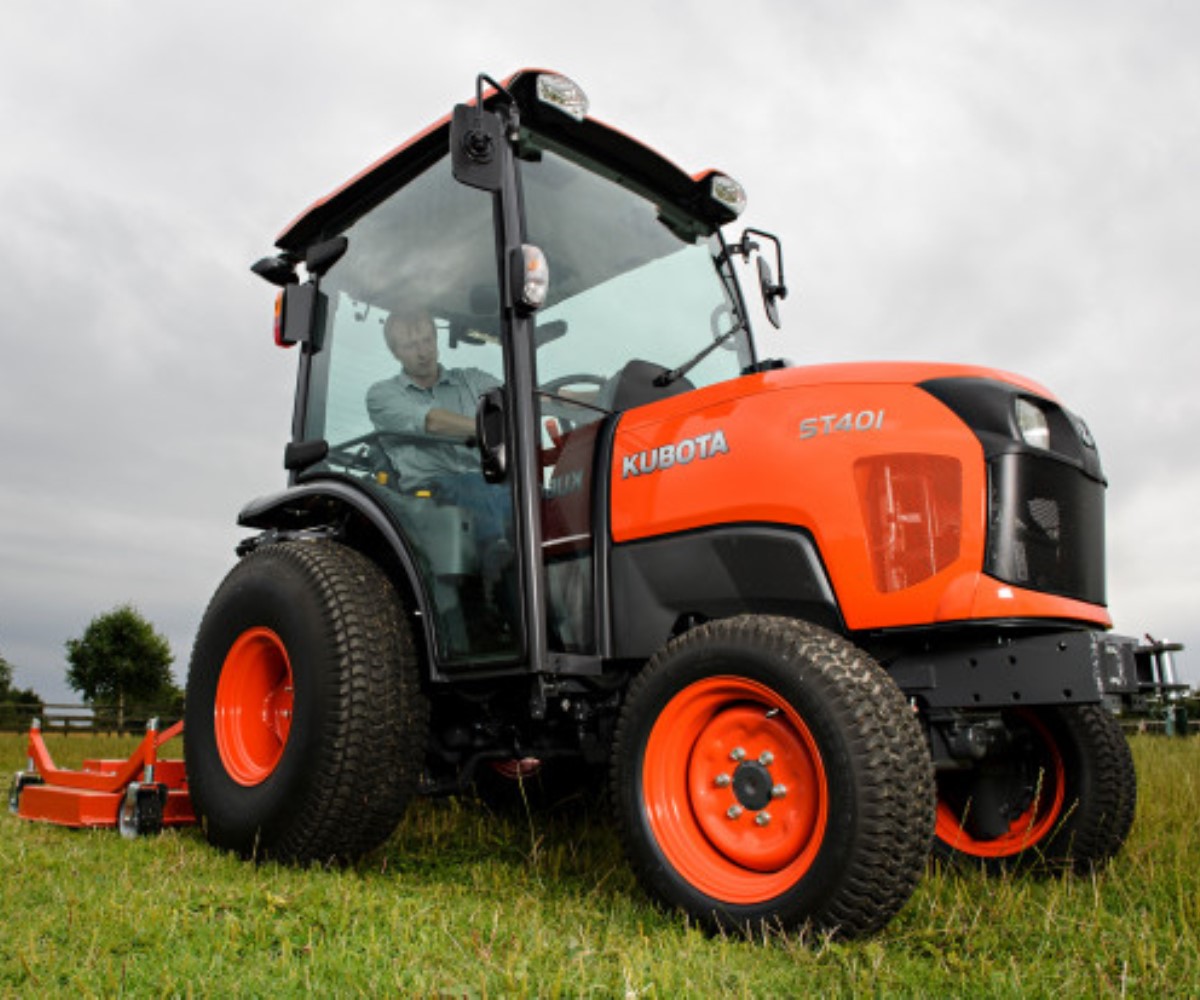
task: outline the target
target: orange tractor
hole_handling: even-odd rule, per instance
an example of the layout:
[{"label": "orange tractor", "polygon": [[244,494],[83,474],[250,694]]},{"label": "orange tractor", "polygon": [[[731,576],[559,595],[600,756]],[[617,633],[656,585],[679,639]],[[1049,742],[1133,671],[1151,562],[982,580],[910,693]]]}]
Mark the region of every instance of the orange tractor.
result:
[{"label": "orange tractor", "polygon": [[770,322],[785,291],[779,240],[757,229],[727,235],[745,205],[741,186],[720,172],[689,175],[643,144],[589,116],[585,95],[570,79],[524,70],[499,83],[481,75],[471,100],[300,214],[254,271],[279,287],[275,338],[299,354],[286,490],[248,504],[238,522],[255,531],[203,616],[189,672],[184,735],[190,799],[211,843],[246,854],[302,862],[352,859],[386,840],[413,796],[515,784],[606,792],[630,863],[650,896],[710,926],[804,925],[850,937],[881,929],[911,896],[931,850],[994,870],[1032,866],[1090,871],[1118,852],[1133,822],[1136,788],[1129,749],[1103,699],[1137,691],[1159,650],[1109,633],[1104,566],[1104,472],[1086,423],[1035,382],[998,371],[947,364],[848,364],[794,368],[761,355],[737,273],[750,262]]}]

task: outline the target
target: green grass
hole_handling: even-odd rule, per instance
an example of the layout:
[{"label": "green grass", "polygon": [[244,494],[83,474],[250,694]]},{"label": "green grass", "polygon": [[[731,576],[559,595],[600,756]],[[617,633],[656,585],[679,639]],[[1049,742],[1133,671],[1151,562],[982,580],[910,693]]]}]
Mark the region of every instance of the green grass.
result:
[{"label": "green grass", "polygon": [[[384,848],[351,870],[298,869],[245,863],[209,848],[195,829],[129,842],[110,831],[78,832],[22,822],[5,812],[0,818],[0,995],[159,996],[187,995],[560,996],[1194,996],[1200,993],[1200,739],[1177,740],[1144,736],[1132,740],[1141,786],[1137,823],[1126,849],[1107,872],[1093,878],[995,878],[931,869],[910,903],[882,935],[864,942],[836,943],[783,934],[753,941],[708,936],[648,904],[624,864],[610,826],[578,817],[501,820],[473,803],[419,802]],[[125,753],[134,742],[74,736],[51,744],[60,763]],[[23,738],[0,735],[0,764],[7,773],[24,765]]]}]

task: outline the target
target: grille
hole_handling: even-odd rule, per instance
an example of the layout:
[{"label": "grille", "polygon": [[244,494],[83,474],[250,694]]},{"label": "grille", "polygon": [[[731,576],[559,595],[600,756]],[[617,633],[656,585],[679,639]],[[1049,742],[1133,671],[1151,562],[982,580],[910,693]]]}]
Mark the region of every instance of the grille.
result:
[{"label": "grille", "polygon": [[994,457],[989,464],[990,497],[986,571],[1003,582],[1096,604],[1105,604],[1104,563],[1104,486],[1073,465],[1055,459],[1023,453],[1012,453]]}]

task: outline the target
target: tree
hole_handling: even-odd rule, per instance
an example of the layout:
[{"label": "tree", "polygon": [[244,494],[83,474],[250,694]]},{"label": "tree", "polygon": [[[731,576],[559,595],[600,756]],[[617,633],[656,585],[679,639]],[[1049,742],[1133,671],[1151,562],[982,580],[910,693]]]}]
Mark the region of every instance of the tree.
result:
[{"label": "tree", "polygon": [[0,730],[12,727],[25,727],[31,718],[44,714],[44,705],[40,697],[32,688],[18,689],[13,686],[14,667],[0,654]]},{"label": "tree", "polygon": [[92,705],[112,705],[117,708],[117,729],[123,729],[126,706],[133,702],[170,702],[178,693],[169,669],[173,658],[168,642],[131,604],[124,604],[92,620],[81,638],[69,640],[66,645],[68,663],[66,682]]}]

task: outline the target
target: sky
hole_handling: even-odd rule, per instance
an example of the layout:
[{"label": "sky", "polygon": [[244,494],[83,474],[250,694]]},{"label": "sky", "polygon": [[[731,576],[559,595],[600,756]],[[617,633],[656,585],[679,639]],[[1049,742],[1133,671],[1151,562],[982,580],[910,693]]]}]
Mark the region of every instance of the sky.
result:
[{"label": "sky", "polygon": [[1200,5],[1178,0],[819,0],[584,4],[389,2],[102,0],[9,0],[0,41],[0,461],[0,652],[47,701],[77,701],[65,682],[65,646],[97,615],[130,601],[169,639],[182,685],[195,631],[210,595],[235,560],[237,510],[254,497],[282,488],[296,359],[272,344],[273,290],[248,271],[288,222],[314,201],[471,95],[478,71],[501,77],[522,66],[552,67],[575,78],[590,95],[594,115],[642,139],[691,172],[714,166],[741,180],[750,198],[744,222],[782,237],[788,286],[783,333],[759,326],[762,352],[802,363],[883,359],[949,360],[987,365],[1030,375],[1089,421],[1107,470],[1109,605],[1118,632],[1189,642],[1179,664],[1186,680],[1200,683],[1200,521],[1191,515],[1200,487],[1193,437],[1200,428],[1200,187]]}]

